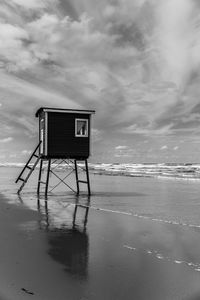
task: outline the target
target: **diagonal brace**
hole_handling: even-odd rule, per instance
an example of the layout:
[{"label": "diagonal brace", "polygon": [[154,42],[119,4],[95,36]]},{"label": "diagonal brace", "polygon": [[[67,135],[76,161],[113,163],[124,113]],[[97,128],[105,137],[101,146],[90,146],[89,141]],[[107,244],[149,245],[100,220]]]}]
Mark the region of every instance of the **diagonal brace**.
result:
[{"label": "diagonal brace", "polygon": [[61,178],[55,173],[51,170],[50,172],[61,181],[57,186],[62,182],[64,184],[75,193],[77,192],[72,188],[64,181],[72,172],[70,174],[66,174],[68,175],[63,179]]}]

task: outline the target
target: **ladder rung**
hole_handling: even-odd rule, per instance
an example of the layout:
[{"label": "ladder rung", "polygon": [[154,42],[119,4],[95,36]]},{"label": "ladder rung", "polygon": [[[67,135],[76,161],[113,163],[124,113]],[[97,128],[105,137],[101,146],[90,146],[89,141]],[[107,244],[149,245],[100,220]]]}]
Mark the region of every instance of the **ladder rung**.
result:
[{"label": "ladder rung", "polygon": [[39,183],[46,184],[46,182],[39,180]]},{"label": "ladder rung", "polygon": [[18,180],[20,180],[24,182],[25,180],[22,178],[18,178]]},{"label": "ladder rung", "polygon": [[35,154],[33,156],[38,158],[39,156]]},{"label": "ladder rung", "polygon": [[78,182],[88,184],[88,182],[87,181],[79,180],[78,181]]},{"label": "ladder rung", "polygon": [[25,167],[31,170],[33,168],[29,166],[27,166]]}]

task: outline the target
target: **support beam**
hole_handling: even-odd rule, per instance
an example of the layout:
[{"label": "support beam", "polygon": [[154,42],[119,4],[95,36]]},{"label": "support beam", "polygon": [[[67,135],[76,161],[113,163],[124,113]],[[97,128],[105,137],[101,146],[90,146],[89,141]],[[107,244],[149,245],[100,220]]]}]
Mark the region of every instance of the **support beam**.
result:
[{"label": "support beam", "polygon": [[[38,163],[40,163],[39,170],[37,188],[37,195],[39,195],[41,191],[41,183],[44,188],[43,190],[46,197],[49,192],[50,192],[56,188],[62,183],[66,185],[72,192],[78,195],[80,194],[80,184],[87,184],[87,189],[88,195],[91,195],[90,184],[88,164],[87,159],[61,159],[57,159],[52,162],[52,158],[42,157],[37,153],[39,148],[40,142],[34,151],[31,156],[31,160],[29,159],[16,181],[20,181],[22,182],[18,192],[19,193],[21,192]],[[69,185],[66,181],[69,176],[75,172],[76,190]],[[56,174],[56,169],[62,164],[66,164],[66,169],[67,175],[62,177],[63,173],[62,171],[61,176]],[[50,176],[50,173],[57,178],[59,182],[53,187],[48,192]],[[45,164],[44,176],[42,176],[43,173],[44,161],[48,162],[47,169]],[[84,166],[78,165],[78,162],[84,162]],[[85,176],[80,176],[80,172],[84,172]],[[30,164],[29,163],[33,158],[35,161]],[[51,169],[52,163],[53,167]]]},{"label": "support beam", "polygon": [[88,163],[86,158],[85,162],[86,172],[87,183],[88,189],[88,195],[91,195],[90,183],[89,174]]},{"label": "support beam", "polygon": [[77,191],[77,195],[79,195],[80,189],[79,191],[79,186],[78,173],[77,162],[75,158],[74,162],[75,166],[75,173],[76,179]]},{"label": "support beam", "polygon": [[40,190],[41,180],[42,171],[43,163],[43,159],[41,159],[40,162],[40,166],[38,178],[37,194],[38,196],[40,194]]},{"label": "support beam", "polygon": [[49,159],[48,162],[47,176],[46,179],[45,194],[46,197],[48,193],[49,179],[50,172],[51,166],[51,159]]}]

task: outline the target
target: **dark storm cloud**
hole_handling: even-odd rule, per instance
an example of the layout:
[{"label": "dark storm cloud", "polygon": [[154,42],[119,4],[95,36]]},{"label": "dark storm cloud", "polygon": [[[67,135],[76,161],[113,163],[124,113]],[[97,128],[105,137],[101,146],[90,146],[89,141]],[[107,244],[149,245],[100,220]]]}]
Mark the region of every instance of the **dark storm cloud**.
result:
[{"label": "dark storm cloud", "polygon": [[64,15],[62,16],[70,16],[72,19],[77,20],[79,19],[79,14],[76,10],[73,4],[72,2],[71,4],[71,1],[64,0],[60,0],[59,4],[61,13]]}]

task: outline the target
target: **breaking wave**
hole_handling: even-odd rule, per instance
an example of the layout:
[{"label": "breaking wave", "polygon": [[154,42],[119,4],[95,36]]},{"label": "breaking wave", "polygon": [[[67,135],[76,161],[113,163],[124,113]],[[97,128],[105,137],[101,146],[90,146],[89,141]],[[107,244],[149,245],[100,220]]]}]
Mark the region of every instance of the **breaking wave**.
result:
[{"label": "breaking wave", "polygon": [[94,173],[109,175],[117,175],[135,177],[158,177],[165,178],[186,179],[194,180],[196,179],[200,179],[200,164],[174,164],[170,163],[154,164],[105,164],[90,164],[90,169],[94,171]]},{"label": "breaking wave", "polygon": [[[200,164],[184,163],[180,164],[172,163],[159,163],[161,164],[154,163],[150,164],[146,163],[142,164],[134,164],[128,163],[124,164],[112,163],[89,163],[90,172],[94,174],[116,176],[142,177],[152,177],[177,179],[200,180]],[[22,163],[1,163],[0,167],[19,167],[21,168],[25,165]],[[58,167],[59,171],[65,170],[65,169],[70,167],[70,164],[73,168],[73,163],[65,164],[60,163]],[[79,164],[80,167],[84,168],[84,164]]]}]

